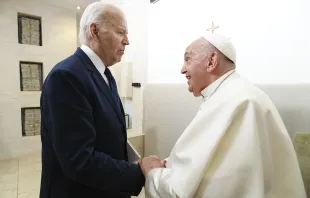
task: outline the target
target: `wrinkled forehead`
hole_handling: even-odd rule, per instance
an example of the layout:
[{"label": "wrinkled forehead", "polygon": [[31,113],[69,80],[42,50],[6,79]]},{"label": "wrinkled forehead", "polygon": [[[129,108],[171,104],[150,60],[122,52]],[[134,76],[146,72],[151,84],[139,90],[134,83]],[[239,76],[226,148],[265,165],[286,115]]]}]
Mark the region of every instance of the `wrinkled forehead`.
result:
[{"label": "wrinkled forehead", "polygon": [[115,11],[107,13],[105,17],[105,21],[107,24],[117,28],[122,29],[127,31],[127,23],[126,18],[123,12],[118,11]]},{"label": "wrinkled forehead", "polygon": [[207,41],[201,38],[199,39],[198,39],[193,42],[187,47],[185,51],[185,55],[189,55],[191,56],[195,55],[199,53],[205,48],[206,44]]}]

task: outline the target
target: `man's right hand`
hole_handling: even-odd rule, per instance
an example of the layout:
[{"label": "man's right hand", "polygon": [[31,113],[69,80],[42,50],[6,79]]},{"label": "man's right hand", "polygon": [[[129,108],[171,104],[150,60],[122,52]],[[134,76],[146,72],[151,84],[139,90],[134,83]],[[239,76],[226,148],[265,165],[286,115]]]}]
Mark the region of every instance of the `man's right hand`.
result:
[{"label": "man's right hand", "polygon": [[152,169],[157,168],[165,168],[165,163],[163,163],[158,156],[156,156],[152,155],[144,158],[140,161],[139,160],[139,164],[144,175],[144,176],[148,176],[147,175]]}]

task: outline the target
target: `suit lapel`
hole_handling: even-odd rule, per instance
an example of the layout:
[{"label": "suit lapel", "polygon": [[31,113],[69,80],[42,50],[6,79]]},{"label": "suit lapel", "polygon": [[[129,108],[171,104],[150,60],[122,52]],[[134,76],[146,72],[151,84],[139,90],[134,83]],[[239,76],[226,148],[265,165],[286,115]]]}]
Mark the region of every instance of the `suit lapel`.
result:
[{"label": "suit lapel", "polygon": [[124,115],[122,115],[121,107],[118,107],[117,103],[116,102],[113,98],[112,93],[104,80],[102,76],[99,72],[95,67],[95,66],[85,53],[79,48],[78,48],[76,52],[77,55],[81,58],[85,65],[89,70],[91,70],[92,75],[91,73],[93,79],[96,84],[100,89],[103,94],[107,99],[117,114],[119,119],[124,126],[125,124],[125,120]]},{"label": "suit lapel", "polygon": [[122,123],[123,125],[124,123],[124,119],[121,112],[120,107],[118,107],[118,106],[112,95],[112,93],[107,85],[99,72],[97,73],[93,72],[95,73],[92,73],[93,78],[95,82],[100,89],[101,91],[108,100],[117,114],[119,118]]}]

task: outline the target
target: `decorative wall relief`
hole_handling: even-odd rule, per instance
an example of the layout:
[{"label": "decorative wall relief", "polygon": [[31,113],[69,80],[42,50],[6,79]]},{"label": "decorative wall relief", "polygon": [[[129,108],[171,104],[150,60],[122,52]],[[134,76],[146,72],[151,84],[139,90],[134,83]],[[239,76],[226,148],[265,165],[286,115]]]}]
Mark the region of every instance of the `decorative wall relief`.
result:
[{"label": "decorative wall relief", "polygon": [[26,107],[28,108],[23,108],[21,109],[22,117],[22,135],[25,136],[29,136],[40,135],[41,116],[40,111],[40,107]]},{"label": "decorative wall relief", "polygon": [[33,16],[26,14],[18,13],[18,40],[20,44],[24,44],[33,45],[42,46],[42,32],[41,17]]},{"label": "decorative wall relief", "polygon": [[21,91],[40,91],[42,90],[43,80],[43,63],[29,62],[20,61],[20,87]]}]

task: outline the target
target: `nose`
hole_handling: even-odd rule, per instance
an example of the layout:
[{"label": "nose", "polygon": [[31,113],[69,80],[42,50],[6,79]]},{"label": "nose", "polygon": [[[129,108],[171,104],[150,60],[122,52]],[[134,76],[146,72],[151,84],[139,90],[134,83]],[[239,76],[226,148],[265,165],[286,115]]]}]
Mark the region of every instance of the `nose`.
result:
[{"label": "nose", "polygon": [[122,42],[123,45],[129,45],[130,44],[129,41],[128,36],[129,35],[125,34]]},{"label": "nose", "polygon": [[187,72],[185,64],[184,64],[181,70],[181,74],[185,74]]}]

